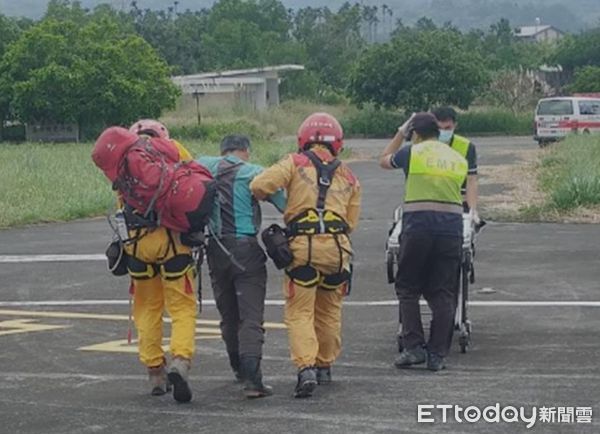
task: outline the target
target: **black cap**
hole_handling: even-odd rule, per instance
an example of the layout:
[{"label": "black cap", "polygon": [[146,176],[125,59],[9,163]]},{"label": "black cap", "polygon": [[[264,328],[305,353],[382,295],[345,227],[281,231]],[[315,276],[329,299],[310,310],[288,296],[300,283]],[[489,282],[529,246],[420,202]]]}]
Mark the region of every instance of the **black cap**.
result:
[{"label": "black cap", "polygon": [[416,114],[412,119],[410,127],[412,131],[416,132],[418,135],[424,139],[438,138],[439,134],[439,129],[437,121],[434,115],[430,113],[425,112],[421,112]]},{"label": "black cap", "polygon": [[248,137],[243,135],[228,135],[223,139],[221,143],[220,148],[222,154],[238,150],[243,151],[249,149],[251,145]]}]

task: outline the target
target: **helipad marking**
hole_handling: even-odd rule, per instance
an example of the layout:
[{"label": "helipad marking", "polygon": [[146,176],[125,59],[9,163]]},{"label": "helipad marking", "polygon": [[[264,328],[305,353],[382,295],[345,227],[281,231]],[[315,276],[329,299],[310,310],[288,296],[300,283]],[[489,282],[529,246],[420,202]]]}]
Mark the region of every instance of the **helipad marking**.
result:
[{"label": "helipad marking", "polygon": [[[104,352],[127,353],[132,353],[137,354],[138,350],[138,341],[134,339],[130,345],[126,339],[122,340],[117,340],[81,347],[77,350],[84,351],[97,351]],[[204,340],[209,339],[221,339],[220,329],[197,328],[195,332],[201,334],[195,338]],[[169,352],[169,340],[164,338],[162,347],[165,352]]]},{"label": "helipad marking", "polygon": [[[108,314],[95,314],[76,312],[57,312],[39,311],[17,310],[0,310],[0,316],[7,316],[32,317],[54,318],[61,319],[77,319],[98,320],[121,321],[128,321],[128,315]],[[216,320],[197,319],[196,322],[199,325],[216,326],[220,326],[220,321]],[[271,329],[286,329],[285,325],[280,323],[265,322],[263,327]],[[172,319],[168,318],[162,318],[165,322],[170,323]]]},{"label": "helipad marking", "polygon": [[34,320],[28,319],[18,319],[16,320],[8,320],[0,322],[0,336],[33,332],[47,331],[52,330],[68,328],[69,326],[52,325],[40,324]]}]

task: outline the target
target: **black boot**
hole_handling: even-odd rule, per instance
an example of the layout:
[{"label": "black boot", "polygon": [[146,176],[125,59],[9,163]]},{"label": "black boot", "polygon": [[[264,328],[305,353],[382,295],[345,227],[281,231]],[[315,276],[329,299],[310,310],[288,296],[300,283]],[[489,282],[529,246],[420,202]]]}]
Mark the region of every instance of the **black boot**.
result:
[{"label": "black boot", "polygon": [[332,383],[332,380],[331,367],[317,367],[316,370],[316,376],[318,385],[328,385]]},{"label": "black boot", "polygon": [[244,385],[243,391],[245,396],[250,399],[255,398],[260,398],[273,395],[272,388],[263,384],[262,379],[262,374],[260,364],[261,359],[258,357],[254,357],[242,356],[240,359],[240,372],[242,376]]},{"label": "black boot", "polygon": [[302,369],[298,373],[298,379],[297,384],[295,388],[294,395],[295,398],[304,398],[311,397],[314,390],[317,384],[317,370],[313,367],[307,367]]},{"label": "black boot", "polygon": [[236,382],[241,383],[243,380],[242,375],[240,371],[240,360],[239,353],[235,352],[228,352],[229,359],[230,365],[232,369],[236,379]]}]

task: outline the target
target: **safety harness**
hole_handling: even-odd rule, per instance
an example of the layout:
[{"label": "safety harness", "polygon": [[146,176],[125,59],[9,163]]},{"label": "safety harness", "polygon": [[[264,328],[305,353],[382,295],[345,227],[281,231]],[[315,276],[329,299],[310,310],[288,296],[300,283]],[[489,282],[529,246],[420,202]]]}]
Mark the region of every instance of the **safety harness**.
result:
[{"label": "safety harness", "polygon": [[128,259],[127,269],[131,277],[135,280],[146,280],[151,279],[159,275],[167,280],[176,280],[186,275],[188,272],[193,271],[195,278],[196,268],[196,264],[192,255],[188,254],[179,254],[171,231],[167,230],[169,241],[169,246],[165,255],[166,256],[171,248],[175,256],[165,261],[159,261],[156,263],[148,263],[141,260],[136,256],[138,244],[134,244],[133,254]]},{"label": "safety harness", "polygon": [[303,154],[311,160],[317,172],[318,196],[316,208],[307,210],[296,216],[288,223],[288,234],[293,237],[300,235],[306,235],[329,234],[334,235],[343,234],[347,234],[349,228],[348,225],[340,215],[330,210],[325,209],[326,197],[333,180],[336,171],[341,165],[340,161],[336,159],[330,162],[323,162],[313,151],[308,151]]},{"label": "safety harness", "polygon": [[[343,257],[344,251],[352,256],[352,252],[343,248],[338,237],[343,236],[348,237],[349,227],[345,219],[335,212],[325,208],[327,194],[332,184],[335,173],[342,163],[338,159],[328,162],[322,161],[313,151],[307,151],[303,153],[313,164],[317,173],[318,196],[316,207],[307,210],[294,217],[288,224],[286,231],[290,240],[299,236],[306,236],[308,240],[308,257],[305,265],[286,270],[286,274],[297,284],[304,287],[311,287],[319,284],[322,289],[335,290],[351,279],[351,271],[343,268]],[[331,275],[322,275],[312,264],[312,236],[324,234],[331,235],[335,241],[339,252],[339,272]]]}]

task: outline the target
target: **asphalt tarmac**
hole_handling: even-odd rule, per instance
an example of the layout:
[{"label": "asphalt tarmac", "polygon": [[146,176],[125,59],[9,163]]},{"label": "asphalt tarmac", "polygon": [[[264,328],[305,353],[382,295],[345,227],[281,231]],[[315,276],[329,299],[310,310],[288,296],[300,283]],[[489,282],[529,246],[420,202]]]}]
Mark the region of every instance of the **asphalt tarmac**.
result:
[{"label": "asphalt tarmac", "polygon": [[[281,274],[270,266],[264,368],[265,381],[274,387],[275,395],[263,400],[245,401],[228,367],[224,346],[218,336],[218,314],[213,304],[210,286],[206,283],[204,309],[198,321],[197,350],[192,374],[193,402],[179,405],[169,396],[157,398],[148,396],[144,369],[137,360],[135,346],[126,345],[128,280],[110,277],[101,256],[110,234],[104,219],[97,219],[0,231],[0,433],[337,433],[454,432],[493,433],[523,432],[600,433],[600,283],[598,267],[600,228],[590,225],[511,224],[491,222],[479,238],[476,258],[477,280],[471,291],[470,315],[473,322],[473,346],[462,355],[456,342],[444,372],[432,373],[420,367],[401,371],[394,367],[397,308],[393,289],[385,279],[384,246],[394,207],[400,202],[403,183],[401,173],[380,171],[374,160],[351,163],[364,188],[362,223],[353,238],[356,251],[354,286],[344,310],[343,353],[333,371],[334,384],[319,387],[311,400],[294,400],[295,371],[289,359],[286,333],[282,323]],[[477,140],[482,165],[511,164],[513,151],[537,147],[530,138],[493,138]],[[421,419],[435,421],[419,423],[419,405],[476,406],[480,411],[492,405],[486,414],[494,422],[486,422],[471,408],[466,416],[454,407],[448,410],[445,424],[442,409],[421,408]],[[381,141],[350,141],[349,146],[371,157],[386,144]],[[523,408],[527,418],[535,411],[531,430],[519,416],[513,417],[510,407]],[[266,222],[278,217],[266,207]],[[544,422],[544,414],[554,418],[554,423]]]}]

